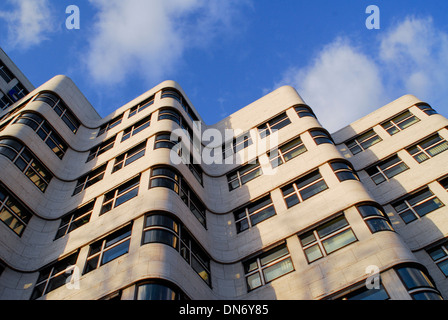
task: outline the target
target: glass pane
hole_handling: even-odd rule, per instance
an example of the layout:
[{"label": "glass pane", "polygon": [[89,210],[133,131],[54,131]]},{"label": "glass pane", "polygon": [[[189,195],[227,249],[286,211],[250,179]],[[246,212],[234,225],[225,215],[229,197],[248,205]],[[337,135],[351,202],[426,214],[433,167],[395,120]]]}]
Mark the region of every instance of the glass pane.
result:
[{"label": "glass pane", "polygon": [[415,210],[420,217],[421,217],[427,214],[428,213],[433,211],[443,206],[443,205],[439,199],[438,198],[434,198],[434,199],[429,200],[419,205],[414,207]]},{"label": "glass pane", "polygon": [[316,238],[313,231],[311,231],[304,234],[299,237],[301,241],[302,246],[305,246],[317,240],[316,239]]},{"label": "glass pane", "polygon": [[287,245],[283,245],[279,247],[269,251],[260,256],[260,262],[262,266],[264,266],[277,259],[288,254],[289,254],[289,252],[286,246]]},{"label": "glass pane", "polygon": [[144,243],[162,243],[170,246],[176,249],[177,251],[178,247],[178,239],[174,234],[170,232],[165,230],[156,229],[154,230],[149,230],[145,232],[144,233]]},{"label": "glass pane", "polygon": [[249,214],[251,214],[256,211],[263,207],[264,207],[272,203],[271,197],[269,196],[260,199],[248,206],[248,210]]},{"label": "glass pane", "polygon": [[127,253],[129,249],[130,240],[128,240],[104,252],[103,255],[101,263],[102,265],[107,263]]},{"label": "glass pane", "polygon": [[320,238],[322,238],[344,227],[348,225],[348,223],[345,218],[344,216],[339,216],[341,217],[336,218],[317,228],[317,232]]},{"label": "glass pane", "polygon": [[441,270],[444,274],[446,276],[448,276],[448,260],[445,260],[439,263],[437,263],[437,264]]},{"label": "glass pane", "polygon": [[428,149],[427,150],[428,153],[433,157],[438,154],[442,152],[447,150],[448,148],[448,142],[444,141],[444,142],[437,145]]},{"label": "glass pane", "polygon": [[381,231],[393,231],[393,229],[389,222],[387,220],[383,219],[370,219],[366,221],[366,222],[370,229],[372,233],[378,232]]},{"label": "glass pane", "polygon": [[288,258],[271,266],[263,270],[263,272],[265,279],[266,283],[267,283],[293,270],[294,270],[292,262],[290,258]]},{"label": "glass pane", "polygon": [[442,258],[446,256],[447,255],[445,251],[440,247],[435,248],[430,250],[428,250],[428,253],[434,261]]},{"label": "glass pane", "polygon": [[323,257],[323,255],[319,246],[317,244],[313,246],[304,250],[307,257],[309,263],[310,263]]},{"label": "glass pane", "polygon": [[391,178],[408,169],[408,167],[405,163],[401,163],[399,164],[394,166],[386,170],[384,170],[384,174],[389,178]]},{"label": "glass pane", "polygon": [[176,300],[176,292],[171,289],[165,286],[160,284],[153,283],[151,284],[146,284],[138,286],[137,300],[168,301],[172,300]]},{"label": "glass pane", "polygon": [[356,237],[351,229],[348,229],[330,238],[323,241],[322,243],[327,254],[329,254],[355,241],[356,241]]},{"label": "glass pane", "polygon": [[410,295],[412,296],[414,300],[443,300],[443,298],[438,294],[434,292],[430,292],[426,291],[425,292],[421,292]]},{"label": "glass pane", "polygon": [[428,278],[424,273],[424,272],[418,269],[409,267],[404,267],[406,268],[401,268],[397,270],[397,271],[408,290],[410,290],[419,287],[434,287],[433,285]]},{"label": "glass pane", "polygon": [[363,205],[357,207],[362,216],[362,217],[379,216],[383,216],[382,212],[377,208],[373,206],[369,205]]},{"label": "glass pane", "polygon": [[304,189],[299,192],[302,197],[303,200],[305,200],[327,189],[328,187],[323,179],[313,185]]},{"label": "glass pane", "polygon": [[414,213],[410,210],[406,210],[400,214],[400,216],[406,224],[411,222],[417,219],[417,218]]},{"label": "glass pane", "polygon": [[381,285],[380,289],[370,289],[364,288],[353,293],[348,297],[347,296],[347,300],[370,300],[368,301],[377,300],[388,300],[389,298],[388,294],[387,293]]},{"label": "glass pane", "polygon": [[271,206],[251,216],[250,218],[253,226],[275,215],[276,214],[274,206]]},{"label": "glass pane", "polygon": [[176,232],[177,234],[178,230],[178,224],[171,218],[165,215],[149,215],[151,216],[147,216],[146,221],[145,227],[156,226],[161,226],[166,227]]},{"label": "glass pane", "polygon": [[136,188],[131,190],[124,194],[118,197],[117,197],[114,208],[115,207],[117,207],[122,204],[137,196],[138,194],[139,189],[137,186]]},{"label": "glass pane", "polygon": [[248,221],[249,220],[246,219],[242,220],[236,223],[237,232],[239,233],[240,232],[247,230],[249,228]]},{"label": "glass pane", "polygon": [[260,276],[258,272],[250,276],[246,277],[247,283],[249,290],[252,290],[261,286],[262,285]]},{"label": "glass pane", "polygon": [[297,195],[295,194],[293,194],[293,195],[287,198],[285,198],[285,201],[288,208],[289,208],[299,203],[300,203],[300,201]]},{"label": "glass pane", "polygon": [[262,174],[262,172],[261,168],[259,168],[255,170],[242,176],[241,175],[241,180],[242,184],[244,184],[254,179]]}]

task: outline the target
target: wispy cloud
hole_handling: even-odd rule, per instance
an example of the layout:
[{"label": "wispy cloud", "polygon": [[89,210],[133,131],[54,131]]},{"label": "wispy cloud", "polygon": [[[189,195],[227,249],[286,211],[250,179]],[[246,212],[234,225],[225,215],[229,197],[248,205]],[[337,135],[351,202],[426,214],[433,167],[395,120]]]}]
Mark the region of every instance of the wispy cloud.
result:
[{"label": "wispy cloud", "polygon": [[11,11],[0,11],[0,18],[4,19],[8,24],[7,36],[8,42],[11,46],[23,49],[28,49],[33,46],[38,44],[47,39],[49,33],[51,33],[54,29],[52,14],[48,0],[7,0],[15,9]]},{"label": "wispy cloud", "polygon": [[407,93],[413,94],[423,100],[438,103],[447,99],[446,85],[448,78],[448,38],[447,34],[435,28],[432,18],[421,18],[407,17],[395,26],[379,35],[377,50],[365,52],[346,38],[339,38],[322,49],[315,60],[306,67],[292,67],[284,73],[283,79],[275,86],[287,84],[295,87],[304,99],[315,111],[323,126],[332,131],[339,129],[400,96]]},{"label": "wispy cloud", "polygon": [[96,32],[91,38],[87,55],[87,63],[94,80],[100,83],[109,84],[117,84],[130,75],[136,75],[145,80],[157,80],[176,68],[186,49],[194,47],[201,47],[218,32],[222,31],[231,24],[231,11],[245,1],[227,0],[131,0],[127,1],[117,0],[89,0],[98,10],[95,28]]}]

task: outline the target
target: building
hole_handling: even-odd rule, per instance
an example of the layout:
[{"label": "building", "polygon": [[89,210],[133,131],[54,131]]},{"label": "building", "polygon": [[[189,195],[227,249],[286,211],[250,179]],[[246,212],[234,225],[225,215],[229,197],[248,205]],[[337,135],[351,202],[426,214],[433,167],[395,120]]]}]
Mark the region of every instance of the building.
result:
[{"label": "building", "polygon": [[[0,113],[0,250],[0,299],[194,299],[227,300],[264,299],[354,299],[364,297],[380,299],[437,299],[448,297],[447,269],[448,199],[447,187],[448,121],[427,104],[410,95],[402,97],[332,134],[322,127],[311,110],[292,87],[281,87],[214,125],[204,124],[179,84],[172,81],[164,82],[102,119],[71,80],[63,76],[56,76]],[[178,130],[202,136],[202,146],[196,142],[188,152],[182,149],[182,159],[195,160],[199,148],[218,158],[223,152],[225,163],[187,161],[173,166],[171,158],[179,141],[169,135]],[[222,134],[224,141],[207,144],[206,133]],[[239,129],[230,137],[228,129]]]},{"label": "building", "polygon": [[20,99],[27,95],[31,91],[35,88],[21,71],[0,47],[0,110],[4,110]]}]

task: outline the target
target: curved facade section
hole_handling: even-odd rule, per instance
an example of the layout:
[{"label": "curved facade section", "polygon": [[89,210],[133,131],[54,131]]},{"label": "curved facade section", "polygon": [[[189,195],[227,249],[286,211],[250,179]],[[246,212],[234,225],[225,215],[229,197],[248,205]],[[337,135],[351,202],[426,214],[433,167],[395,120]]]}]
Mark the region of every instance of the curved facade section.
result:
[{"label": "curved facade section", "polygon": [[[280,88],[214,125],[205,124],[180,86],[172,81],[166,81],[102,119],[97,114],[70,79],[59,75],[4,111],[0,124],[0,163],[3,169],[0,178],[0,299],[332,299],[358,296],[373,265],[382,279],[380,291],[361,292],[391,299],[434,298],[446,295],[440,275],[431,276],[436,265],[443,266],[443,257],[435,252],[444,246],[445,225],[441,214],[447,196],[442,163],[448,146],[447,121],[426,104],[409,95],[331,135],[319,122],[312,110],[290,86]],[[412,275],[431,278],[430,282],[411,285],[408,280]],[[433,230],[432,235],[423,237],[424,227]],[[407,179],[412,169],[419,179]]]}]

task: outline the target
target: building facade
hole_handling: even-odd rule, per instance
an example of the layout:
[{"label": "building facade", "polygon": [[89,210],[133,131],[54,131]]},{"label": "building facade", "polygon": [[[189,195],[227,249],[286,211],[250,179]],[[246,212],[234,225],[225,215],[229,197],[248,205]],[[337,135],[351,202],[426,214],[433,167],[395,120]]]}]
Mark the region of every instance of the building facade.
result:
[{"label": "building facade", "polygon": [[[404,96],[331,135],[322,127],[311,109],[291,87],[281,87],[214,125],[204,123],[179,85],[172,81],[164,82],[102,119],[71,80],[64,76],[57,76],[5,109],[0,117],[0,299],[88,299],[208,299],[212,300],[329,299],[439,299],[448,297],[447,268],[448,247],[447,194],[448,121],[427,104],[413,96]],[[183,162],[175,164],[173,155],[181,155]],[[184,135],[181,140],[173,136],[173,131]],[[178,149],[179,141],[191,147]],[[221,141],[209,138],[213,135],[224,137]]]}]

